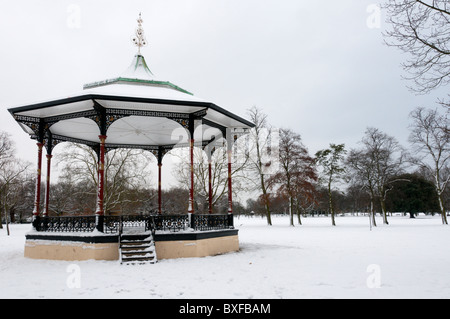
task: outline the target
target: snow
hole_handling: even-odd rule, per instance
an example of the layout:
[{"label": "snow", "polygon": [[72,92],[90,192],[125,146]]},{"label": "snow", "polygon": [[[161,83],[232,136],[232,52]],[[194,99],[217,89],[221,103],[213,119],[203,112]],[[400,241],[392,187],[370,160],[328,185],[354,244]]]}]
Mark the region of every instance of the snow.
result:
[{"label": "snow", "polygon": [[205,100],[177,90],[168,86],[158,85],[143,85],[114,83],[102,86],[86,89],[77,95],[84,95],[91,94],[111,96],[121,96],[137,98],[145,98],[169,100],[196,102],[208,102]]},{"label": "snow", "polygon": [[449,250],[450,228],[442,225],[439,216],[432,217],[420,216],[416,219],[400,216],[389,217],[390,225],[380,225],[370,231],[368,217],[337,217],[337,226],[332,228],[330,218],[303,218],[303,226],[289,227],[288,217],[273,217],[273,227],[267,227],[265,219],[247,217],[235,218],[235,226],[239,228],[240,252],[211,257],[159,260],[157,264],[139,265],[120,265],[120,261],[88,261],[72,262],[28,259],[23,257],[25,235],[30,229],[30,225],[11,225],[11,236],[6,236],[6,228],[0,231],[0,298],[138,298],[241,299],[260,298],[264,299],[303,298],[450,298]]},{"label": "snow", "polygon": [[144,57],[142,55],[136,54],[133,59],[132,62],[125,72],[122,73],[120,77],[127,78],[137,79],[148,80],[154,80],[154,76],[148,67]]}]

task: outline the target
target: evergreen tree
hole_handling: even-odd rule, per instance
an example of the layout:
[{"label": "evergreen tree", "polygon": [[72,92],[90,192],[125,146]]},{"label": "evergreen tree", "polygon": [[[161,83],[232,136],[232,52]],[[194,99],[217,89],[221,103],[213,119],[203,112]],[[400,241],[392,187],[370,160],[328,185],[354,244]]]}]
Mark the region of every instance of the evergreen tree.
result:
[{"label": "evergreen tree", "polygon": [[393,182],[393,189],[388,194],[386,203],[390,211],[409,213],[411,218],[414,218],[415,214],[421,212],[428,213],[439,212],[439,204],[438,197],[435,191],[433,183],[429,182],[424,178],[416,174],[404,174],[395,178],[396,181]]},{"label": "evergreen tree", "polygon": [[333,203],[333,199],[332,195],[333,185],[338,182],[343,178],[345,172],[345,168],[343,163],[346,152],[344,144],[330,144],[330,148],[318,151],[316,154],[316,160],[318,164],[322,167],[322,177],[324,181],[326,181],[328,191],[329,203],[329,209],[331,214],[332,224],[335,227],[335,211]]}]

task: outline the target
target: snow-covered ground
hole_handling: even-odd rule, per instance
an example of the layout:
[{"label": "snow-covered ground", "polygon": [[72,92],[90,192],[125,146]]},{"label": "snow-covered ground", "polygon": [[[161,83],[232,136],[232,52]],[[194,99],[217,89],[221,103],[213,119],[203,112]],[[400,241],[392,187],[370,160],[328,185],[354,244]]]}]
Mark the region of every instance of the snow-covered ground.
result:
[{"label": "snow-covered ground", "polygon": [[386,226],[379,220],[379,226],[370,231],[367,217],[338,217],[336,227],[331,227],[329,218],[303,218],[303,226],[289,227],[287,217],[274,217],[274,226],[268,227],[264,218],[235,218],[235,225],[239,230],[241,251],[220,256],[159,261],[156,265],[121,266],[118,262],[94,261],[69,262],[27,259],[23,257],[25,233],[30,230],[30,225],[11,225],[11,236],[6,236],[6,229],[0,230],[0,298],[188,298],[197,299],[210,298],[237,299],[260,298],[266,299],[295,298],[450,298],[450,226],[442,226],[440,216],[411,219],[405,216],[390,217],[390,225]]}]

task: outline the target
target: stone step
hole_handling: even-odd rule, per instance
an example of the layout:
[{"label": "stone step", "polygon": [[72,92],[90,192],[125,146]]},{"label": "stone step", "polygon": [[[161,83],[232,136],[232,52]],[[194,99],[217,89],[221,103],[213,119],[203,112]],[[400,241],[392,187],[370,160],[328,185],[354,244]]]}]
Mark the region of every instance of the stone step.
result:
[{"label": "stone step", "polygon": [[120,248],[121,264],[152,264],[157,262],[156,253],[155,247],[152,235],[148,233],[143,234],[122,234],[120,240]]}]

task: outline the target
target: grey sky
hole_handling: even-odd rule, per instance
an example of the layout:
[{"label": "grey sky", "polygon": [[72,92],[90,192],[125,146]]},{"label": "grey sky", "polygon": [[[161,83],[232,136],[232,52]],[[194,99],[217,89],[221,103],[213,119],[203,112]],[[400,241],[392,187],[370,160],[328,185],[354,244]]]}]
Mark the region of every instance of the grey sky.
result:
[{"label": "grey sky", "polygon": [[418,96],[408,91],[400,64],[405,57],[396,50],[384,45],[381,33],[387,26],[382,15],[380,28],[369,28],[366,21],[374,12],[367,12],[368,6],[379,2],[369,0],[311,1],[289,0],[202,0],[104,1],[21,1],[1,0],[0,5],[0,95],[1,129],[9,132],[16,143],[19,156],[34,162],[36,151],[35,142],[30,140],[8,113],[7,108],[54,98],[67,96],[82,89],[83,84],[117,76],[127,68],[137,50],[131,42],[138,15],[141,11],[148,45],[142,51],[150,68],[157,78],[169,81],[239,115],[246,117],[246,110],[254,105],[262,108],[274,126],[291,128],[300,133],[311,154],[331,143],[343,143],[353,148],[368,126],[374,126],[397,138],[401,144],[407,146],[408,127],[408,114],[416,106],[435,107],[437,98],[448,95],[442,88],[426,96]]}]

